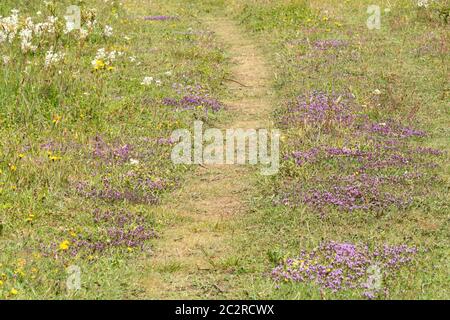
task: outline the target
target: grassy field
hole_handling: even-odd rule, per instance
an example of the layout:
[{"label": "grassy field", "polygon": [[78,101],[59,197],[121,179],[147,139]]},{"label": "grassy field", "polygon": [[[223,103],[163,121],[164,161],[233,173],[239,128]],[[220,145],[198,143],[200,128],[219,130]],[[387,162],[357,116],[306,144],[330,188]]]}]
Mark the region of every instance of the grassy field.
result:
[{"label": "grassy field", "polygon": [[[282,283],[277,290],[266,278],[247,293],[253,298],[283,298],[293,299],[316,298],[360,298],[361,290],[347,290],[343,284],[337,292],[326,289],[335,286],[325,279],[319,287],[295,281],[296,272],[286,270],[295,270],[295,263],[314,264],[316,259],[327,265],[337,261],[324,256],[331,254],[347,254],[346,248],[322,249],[311,258],[307,255],[322,243],[331,242],[369,246],[369,251],[386,246],[405,246],[418,248],[408,267],[381,271],[385,276],[379,290],[365,291],[362,295],[394,299],[448,299],[448,178],[448,137],[449,133],[448,82],[448,27],[431,8],[417,8],[412,1],[378,2],[382,9],[381,30],[369,30],[366,25],[368,1],[295,1],[273,4],[261,1],[237,2],[234,17],[247,29],[266,41],[264,48],[276,65],[274,85],[278,93],[278,104],[273,117],[285,134],[281,172],[273,180],[261,182],[260,199],[254,204],[257,208],[242,225],[253,226],[243,235],[237,251],[245,250],[242,260],[243,270],[255,279],[257,274],[267,272],[268,265],[282,265],[273,276]],[[295,260],[301,250],[307,251],[300,259]],[[285,262],[287,257],[294,257],[294,262]],[[375,263],[383,266],[382,259]]]},{"label": "grassy field", "polygon": [[[160,224],[152,211],[162,194],[176,188],[189,168],[172,164],[170,158],[172,130],[190,126],[194,119],[212,121],[220,116],[221,110],[213,111],[214,103],[209,101],[221,93],[220,83],[225,71],[224,56],[210,34],[203,30],[188,8],[171,4],[130,1],[123,4],[116,1],[84,1],[77,3],[81,8],[83,34],[77,30],[64,33],[66,8],[73,3],[69,1],[52,1],[46,6],[40,1],[9,1],[1,1],[0,16],[7,17],[14,8],[20,10],[17,16],[19,30],[24,27],[26,17],[31,17],[35,25],[54,15],[59,19],[31,41],[36,50],[21,50],[20,30],[11,44],[7,40],[1,44],[0,55],[10,58],[1,68],[0,115],[1,122],[0,197],[1,276],[0,293],[1,298],[132,298],[138,290],[129,279],[137,272],[132,262],[135,257],[150,253],[150,243],[159,236]],[[83,270],[84,283],[80,291],[66,291],[67,267],[72,265]],[[46,65],[49,50],[57,55]],[[112,35],[105,35],[105,26],[112,26]],[[164,103],[165,99],[180,102],[179,106]],[[156,16],[155,20],[144,20],[145,16]],[[164,14],[167,19],[157,17]]]},{"label": "grassy field", "polygon": [[[171,163],[170,156],[174,142],[169,138],[174,129],[190,128],[194,120],[202,120],[209,126],[226,126],[237,113],[223,102],[235,97],[229,86],[233,65],[230,47],[210,29],[216,18],[233,22],[262,53],[260,58],[272,66],[268,83],[274,93],[270,122],[282,131],[280,173],[270,177],[259,176],[257,169],[239,183],[249,185],[241,200],[247,208],[215,229],[224,234],[227,246],[217,259],[211,258],[212,269],[194,279],[212,284],[196,292],[195,298],[293,299],[449,299],[449,291],[449,85],[449,54],[448,1],[436,1],[423,8],[413,1],[380,1],[380,30],[366,27],[371,1],[239,1],[143,1],[24,1],[2,0],[0,12],[0,299],[115,299],[154,298],[142,280],[169,228],[176,234],[180,217],[163,212],[199,168]],[[69,5],[81,7],[81,30],[66,31],[64,16]],[[164,270],[165,277],[185,277],[183,266],[173,264]],[[81,270],[81,289],[71,290],[67,286]],[[179,294],[170,283],[164,290]],[[200,178],[198,188],[209,186]]]}]

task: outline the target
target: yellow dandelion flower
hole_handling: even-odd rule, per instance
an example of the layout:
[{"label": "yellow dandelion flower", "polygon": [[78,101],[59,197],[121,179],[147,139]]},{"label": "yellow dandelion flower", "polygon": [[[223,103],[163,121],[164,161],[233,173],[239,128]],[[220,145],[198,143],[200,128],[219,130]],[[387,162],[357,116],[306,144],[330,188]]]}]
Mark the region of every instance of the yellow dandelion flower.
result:
[{"label": "yellow dandelion flower", "polygon": [[52,120],[52,122],[55,124],[57,124],[61,121],[62,117],[62,116],[57,115],[53,115]]},{"label": "yellow dandelion flower", "polygon": [[11,171],[15,172],[17,170],[17,166],[16,166],[13,164],[9,164],[9,167]]},{"label": "yellow dandelion flower", "polygon": [[25,157],[26,156],[22,153],[21,153],[17,156],[21,159]]},{"label": "yellow dandelion flower", "polygon": [[55,162],[62,159],[61,157],[57,156],[50,156],[49,159],[54,162]]},{"label": "yellow dandelion flower", "polygon": [[3,282],[4,283],[1,279],[0,281],[0,287],[3,286]]},{"label": "yellow dandelion flower", "polygon": [[24,220],[27,222],[32,222],[34,219],[35,215],[33,214],[29,214],[27,218]]},{"label": "yellow dandelion flower", "polygon": [[23,277],[25,276],[25,271],[24,273],[23,269],[19,268],[20,269],[16,269],[14,272],[15,275],[18,276],[16,275]]},{"label": "yellow dandelion flower", "polygon": [[59,248],[59,249],[64,251],[69,249],[70,243],[68,240],[64,240],[64,241],[60,243]]},{"label": "yellow dandelion flower", "polygon": [[100,70],[104,68],[105,68],[105,62],[103,60],[99,59],[98,59],[96,60],[95,60],[93,64],[94,66],[94,70]]},{"label": "yellow dandelion flower", "polygon": [[11,295],[17,295],[18,293],[18,291],[14,288],[12,288],[10,292]]}]

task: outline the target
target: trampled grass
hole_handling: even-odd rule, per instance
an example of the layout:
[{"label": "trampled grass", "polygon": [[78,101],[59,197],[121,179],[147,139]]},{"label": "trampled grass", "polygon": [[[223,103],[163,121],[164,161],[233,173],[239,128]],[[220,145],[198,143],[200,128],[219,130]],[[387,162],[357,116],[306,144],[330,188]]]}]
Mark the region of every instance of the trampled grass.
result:
[{"label": "trampled grass", "polygon": [[[265,60],[272,63],[273,77],[268,80],[275,93],[272,121],[282,132],[280,173],[270,177],[256,175],[246,182],[247,210],[214,225],[214,232],[227,234],[227,250],[219,254],[202,249],[209,263],[206,275],[195,278],[196,297],[268,299],[448,299],[449,126],[448,85],[448,2],[436,1],[425,8],[412,1],[378,1],[381,12],[380,29],[371,30],[366,26],[368,1],[143,1],[5,1],[0,6],[0,299],[113,299],[152,298],[141,283],[167,228],[185,222],[178,216],[161,211],[161,204],[171,204],[173,194],[191,178],[194,167],[172,164],[170,156],[174,142],[169,138],[173,130],[191,127],[194,120],[204,120],[208,126],[227,122],[234,114],[221,102],[235,97],[226,84],[232,64],[226,47],[206,25],[203,19],[232,18],[263,52]],[[69,5],[81,7],[81,30],[66,31],[64,16]],[[159,274],[184,276],[185,266],[175,260],[157,266]],[[77,291],[67,287],[81,270],[81,287]],[[382,281],[371,287],[372,272]],[[164,288],[177,294],[178,286],[170,284]]]}]

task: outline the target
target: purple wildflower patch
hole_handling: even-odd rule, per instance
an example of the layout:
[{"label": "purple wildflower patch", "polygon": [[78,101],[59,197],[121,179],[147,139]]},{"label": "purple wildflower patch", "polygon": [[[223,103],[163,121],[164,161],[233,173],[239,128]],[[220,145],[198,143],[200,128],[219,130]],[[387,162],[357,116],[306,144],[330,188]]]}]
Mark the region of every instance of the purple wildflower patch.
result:
[{"label": "purple wildflower patch", "polygon": [[353,98],[349,95],[328,95],[322,92],[314,91],[308,96],[299,96],[293,101],[288,103],[286,111],[281,117],[280,124],[285,127],[290,127],[297,124],[321,124],[332,123],[345,125],[349,126],[353,123],[356,117],[353,102],[352,103]]},{"label": "purple wildflower patch", "polygon": [[158,202],[157,191],[161,190],[160,186],[153,185],[150,183],[142,184],[137,184],[134,188],[126,187],[121,187],[123,188],[113,186],[109,179],[102,179],[102,187],[98,188],[83,182],[79,182],[75,187],[76,192],[77,194],[87,198],[100,199],[108,202],[127,201],[132,203],[151,204],[157,204]]},{"label": "purple wildflower patch", "polygon": [[357,210],[370,211],[379,211],[390,207],[403,208],[410,204],[411,200],[406,191],[402,193],[390,191],[388,187],[392,185],[393,181],[388,178],[383,178],[366,174],[345,176],[339,175],[333,175],[325,179],[321,180],[316,179],[312,182],[312,186],[301,186],[294,190],[286,193],[282,197],[282,203],[286,205],[293,206],[303,203],[308,205],[321,213],[332,207],[342,211],[352,211]]},{"label": "purple wildflower patch", "polygon": [[318,50],[326,50],[336,48],[346,47],[348,44],[348,42],[343,40],[335,39],[329,39],[325,40],[318,40],[313,43],[313,47]]},{"label": "purple wildflower patch", "polygon": [[425,132],[423,131],[403,126],[401,124],[393,122],[394,121],[390,121],[385,123],[364,123],[361,129],[369,132],[379,134],[385,136],[391,137],[408,138],[414,136],[421,137],[425,136]]},{"label": "purple wildflower patch", "polygon": [[164,15],[159,15],[155,16],[146,16],[145,15],[144,20],[149,21],[160,21],[173,20],[178,19],[177,17]]},{"label": "purple wildflower patch", "polygon": [[100,136],[95,136],[93,143],[93,149],[92,154],[94,158],[100,159],[108,163],[112,163],[116,162],[123,163],[128,161],[132,156],[132,152],[133,148],[130,144],[119,145],[113,146],[106,143]]},{"label": "purple wildflower patch", "polygon": [[[286,108],[280,111],[280,124],[286,128],[305,127],[309,133],[314,132],[328,140],[336,135],[350,137],[355,140],[347,140],[344,145],[339,147],[323,145],[315,146],[302,150],[304,142],[292,141],[285,153],[287,175],[295,179],[289,179],[276,190],[279,196],[275,202],[290,206],[296,206],[302,203],[314,208],[322,214],[333,208],[343,211],[366,210],[378,211],[389,208],[404,208],[412,204],[418,192],[404,178],[408,172],[414,173],[416,182],[424,181],[428,176],[421,174],[423,167],[432,168],[437,165],[422,156],[440,156],[442,151],[430,148],[412,148],[408,138],[426,136],[426,132],[403,125],[399,122],[392,120],[381,123],[371,121],[362,108],[355,103],[352,95],[338,94],[330,95],[314,90],[311,94],[299,97],[287,104]],[[297,166],[311,165],[315,174],[306,181],[297,181],[294,177],[300,177],[288,162],[292,162]]]},{"label": "purple wildflower patch", "polygon": [[[378,296],[388,289],[380,287],[387,284],[386,280],[393,277],[400,268],[411,264],[418,251],[416,247],[410,247],[406,245],[384,245],[371,250],[366,245],[346,243],[340,243],[331,241],[322,243],[316,248],[310,251],[301,251],[299,256],[285,260],[272,270],[271,277],[278,282],[305,282],[313,283],[324,289],[328,289],[334,292],[351,289],[360,291],[362,295],[371,298]],[[373,285],[374,270],[378,272],[377,276],[381,277],[379,287]]]},{"label": "purple wildflower patch", "polygon": [[70,241],[71,244],[69,253],[74,256],[81,252],[88,253],[100,253],[112,248],[143,248],[144,244],[149,240],[157,237],[155,230],[150,227],[143,216],[131,212],[121,211],[102,211],[98,209],[93,212],[92,218],[96,229],[90,234],[74,236]]},{"label": "purple wildflower patch", "polygon": [[210,111],[217,112],[224,108],[224,105],[216,99],[207,96],[201,95],[185,95],[181,99],[167,98],[163,99],[163,104],[167,106],[171,106],[183,110],[194,110],[199,107],[206,112]]}]

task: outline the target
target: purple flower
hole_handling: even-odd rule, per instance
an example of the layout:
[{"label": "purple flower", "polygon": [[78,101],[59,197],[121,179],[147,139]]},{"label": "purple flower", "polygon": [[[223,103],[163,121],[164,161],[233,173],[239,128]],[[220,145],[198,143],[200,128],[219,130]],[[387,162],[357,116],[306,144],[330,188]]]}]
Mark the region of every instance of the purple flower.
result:
[{"label": "purple flower", "polygon": [[217,100],[207,96],[199,95],[185,95],[179,100],[172,98],[163,98],[163,104],[167,106],[171,106],[176,107],[183,110],[192,110],[196,108],[200,107],[206,112],[209,110],[216,112],[224,108],[224,105]]},{"label": "purple flower", "polygon": [[177,17],[171,16],[160,15],[158,16],[146,16],[145,15],[144,20],[149,21],[159,21],[172,20],[177,19]]},{"label": "purple flower", "polygon": [[333,48],[338,48],[347,46],[348,44],[346,41],[337,39],[331,39],[327,40],[318,40],[313,43],[313,47],[318,50],[325,50]]},{"label": "purple flower", "polygon": [[[397,270],[404,266],[412,263],[414,257],[417,252],[417,248],[404,245],[393,246],[387,245],[370,250],[367,245],[347,243],[340,243],[332,241],[321,243],[318,247],[310,251],[301,251],[298,257],[288,258],[273,269],[271,273],[271,277],[278,282],[311,282],[322,288],[331,290],[333,292],[350,289],[360,291],[362,295],[370,299],[374,298],[381,293],[383,288],[379,287],[373,287],[370,283],[371,272],[376,271],[379,277],[387,278],[395,276]],[[385,285],[385,280],[379,282]]]}]

